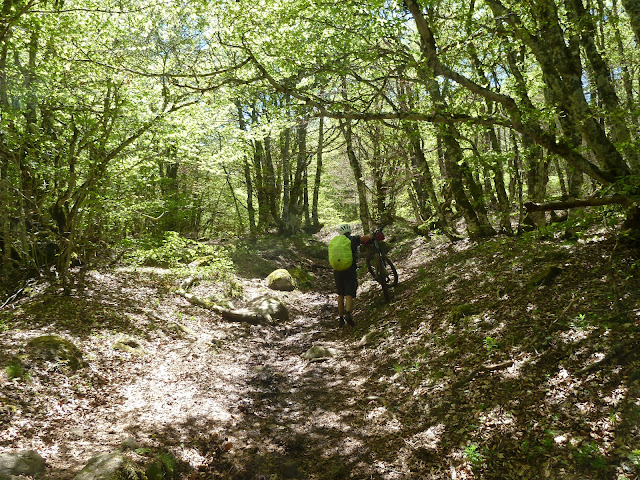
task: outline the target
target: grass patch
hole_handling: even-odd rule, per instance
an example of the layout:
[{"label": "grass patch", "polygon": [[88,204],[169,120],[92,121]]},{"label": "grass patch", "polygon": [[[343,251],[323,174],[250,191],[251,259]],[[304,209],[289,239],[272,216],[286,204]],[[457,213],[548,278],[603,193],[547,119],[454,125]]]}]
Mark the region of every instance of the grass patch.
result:
[{"label": "grass patch", "polygon": [[467,316],[474,314],[474,306],[470,304],[463,304],[452,307],[449,313],[449,321],[454,324],[458,323],[462,319]]},{"label": "grass patch", "polygon": [[12,358],[5,367],[4,370],[8,378],[12,380],[17,379],[26,380],[30,380],[30,375],[27,369],[18,358]]}]

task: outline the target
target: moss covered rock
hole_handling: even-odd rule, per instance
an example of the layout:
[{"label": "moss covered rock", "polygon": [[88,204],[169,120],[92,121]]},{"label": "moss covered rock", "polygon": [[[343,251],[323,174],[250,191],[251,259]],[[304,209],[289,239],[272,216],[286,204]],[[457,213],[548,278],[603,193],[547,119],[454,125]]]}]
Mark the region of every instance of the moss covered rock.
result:
[{"label": "moss covered rock", "polygon": [[295,289],[295,282],[293,278],[289,272],[285,269],[279,269],[274,271],[267,277],[266,281],[267,287],[273,290],[284,291],[291,291]]},{"label": "moss covered rock", "polygon": [[116,350],[122,351],[136,355],[142,356],[146,353],[140,343],[136,339],[130,338],[122,338],[114,344],[113,348]]},{"label": "moss covered rock", "polygon": [[529,286],[548,286],[552,284],[557,276],[563,271],[559,266],[548,266],[538,273],[533,275],[529,281]]},{"label": "moss covered rock", "polygon": [[112,452],[97,455],[89,460],[88,464],[74,477],[74,480],[120,480],[122,471],[127,463],[127,459],[119,452]]},{"label": "moss covered rock", "polygon": [[84,366],[82,352],[71,342],[56,335],[47,335],[34,338],[27,343],[26,350],[28,357],[35,361],[53,362],[60,365],[68,368],[74,371]]},{"label": "moss covered rock", "polygon": [[19,475],[39,475],[43,473],[45,469],[45,459],[36,452],[31,450],[12,453],[6,453],[0,454],[0,478],[12,478]]}]

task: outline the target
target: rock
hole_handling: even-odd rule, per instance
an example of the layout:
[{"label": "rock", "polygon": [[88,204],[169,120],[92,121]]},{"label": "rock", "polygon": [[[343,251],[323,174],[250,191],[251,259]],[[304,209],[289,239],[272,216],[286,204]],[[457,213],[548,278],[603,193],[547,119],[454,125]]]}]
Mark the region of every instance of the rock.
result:
[{"label": "rock", "polygon": [[168,329],[172,332],[180,335],[184,334],[185,335],[191,335],[194,333],[193,332],[189,327],[178,322],[173,322],[169,324]]},{"label": "rock", "polygon": [[302,357],[312,362],[317,362],[327,360],[336,356],[338,352],[332,348],[328,348],[317,345],[314,345],[302,355]]},{"label": "rock", "polygon": [[109,453],[104,453],[93,457],[88,463],[74,478],[74,480],[111,480],[116,477],[116,475],[125,462],[125,458],[119,451]]},{"label": "rock", "polygon": [[140,448],[140,446],[136,439],[133,437],[126,437],[121,443],[121,448],[124,450],[135,450],[139,448]]},{"label": "rock", "polygon": [[45,460],[35,451],[30,450],[13,453],[8,453],[0,454],[0,479],[8,479],[13,476],[22,475],[38,475],[44,472],[45,468]]},{"label": "rock", "polygon": [[366,346],[370,346],[377,343],[379,339],[380,339],[382,335],[381,332],[375,331],[369,331],[362,337],[359,343],[359,346],[366,347]]},{"label": "rock", "polygon": [[289,313],[285,305],[278,299],[267,295],[263,295],[251,300],[247,305],[247,308],[258,314],[265,316],[270,321],[276,320],[283,321],[289,321]]},{"label": "rock", "polygon": [[62,366],[65,366],[74,371],[84,366],[83,356],[80,350],[71,342],[56,335],[46,335],[31,339],[27,344],[26,349],[27,354],[35,360],[50,362],[54,362]]},{"label": "rock", "polygon": [[529,281],[529,285],[534,286],[548,286],[552,284],[555,279],[562,271],[561,267],[553,265],[555,266],[548,266],[542,271],[535,275],[533,275]]},{"label": "rock", "polygon": [[284,291],[293,291],[295,288],[295,283],[290,273],[285,269],[279,269],[272,272],[266,279],[267,287],[273,290]]},{"label": "rock", "polygon": [[113,347],[114,349],[130,353],[141,356],[145,355],[145,351],[137,340],[129,338],[124,338],[116,342]]}]

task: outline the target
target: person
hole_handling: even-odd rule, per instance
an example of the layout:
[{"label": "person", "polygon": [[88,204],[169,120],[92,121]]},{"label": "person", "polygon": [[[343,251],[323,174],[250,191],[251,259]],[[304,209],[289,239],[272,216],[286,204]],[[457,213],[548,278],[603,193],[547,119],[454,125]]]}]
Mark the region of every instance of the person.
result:
[{"label": "person", "polygon": [[355,236],[351,236],[351,228],[349,224],[345,223],[338,226],[338,233],[347,236],[351,241],[351,247],[353,258],[352,264],[347,270],[341,271],[334,270],[334,275],[336,287],[339,324],[341,326],[345,325],[345,322],[351,326],[354,326],[352,314],[354,302],[357,292],[358,285],[357,274],[357,253],[360,245],[369,243],[372,239],[372,235]]}]

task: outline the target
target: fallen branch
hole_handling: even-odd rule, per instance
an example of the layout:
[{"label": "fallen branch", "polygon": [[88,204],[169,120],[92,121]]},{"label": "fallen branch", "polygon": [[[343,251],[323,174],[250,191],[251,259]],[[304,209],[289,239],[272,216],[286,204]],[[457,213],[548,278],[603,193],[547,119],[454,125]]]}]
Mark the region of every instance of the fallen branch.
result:
[{"label": "fallen branch", "polygon": [[585,199],[579,199],[545,203],[546,204],[539,204],[532,202],[525,203],[524,206],[528,212],[533,212],[555,210],[564,210],[574,208],[593,206],[598,206],[614,204],[618,204],[629,207],[633,203],[629,198],[623,195],[614,195],[610,197],[593,197]]},{"label": "fallen branch", "polygon": [[602,358],[576,371],[576,375],[584,375],[600,368],[604,365],[616,359],[620,362],[626,358],[630,354],[637,352],[638,344],[635,340],[626,344],[618,345],[614,346],[609,353]]},{"label": "fallen branch", "polygon": [[479,374],[482,373],[490,372],[507,368],[513,365],[514,361],[510,360],[499,364],[489,365],[482,365],[478,367],[470,373],[464,377],[453,383],[452,388],[456,389],[465,384],[469,382]]},{"label": "fallen branch", "polygon": [[206,309],[214,311],[227,320],[237,322],[243,322],[255,325],[268,323],[269,319],[265,316],[247,309],[241,309],[233,310],[227,309],[206,300],[200,298],[192,294],[187,292],[183,289],[177,289],[176,293],[184,298],[191,303]]}]

